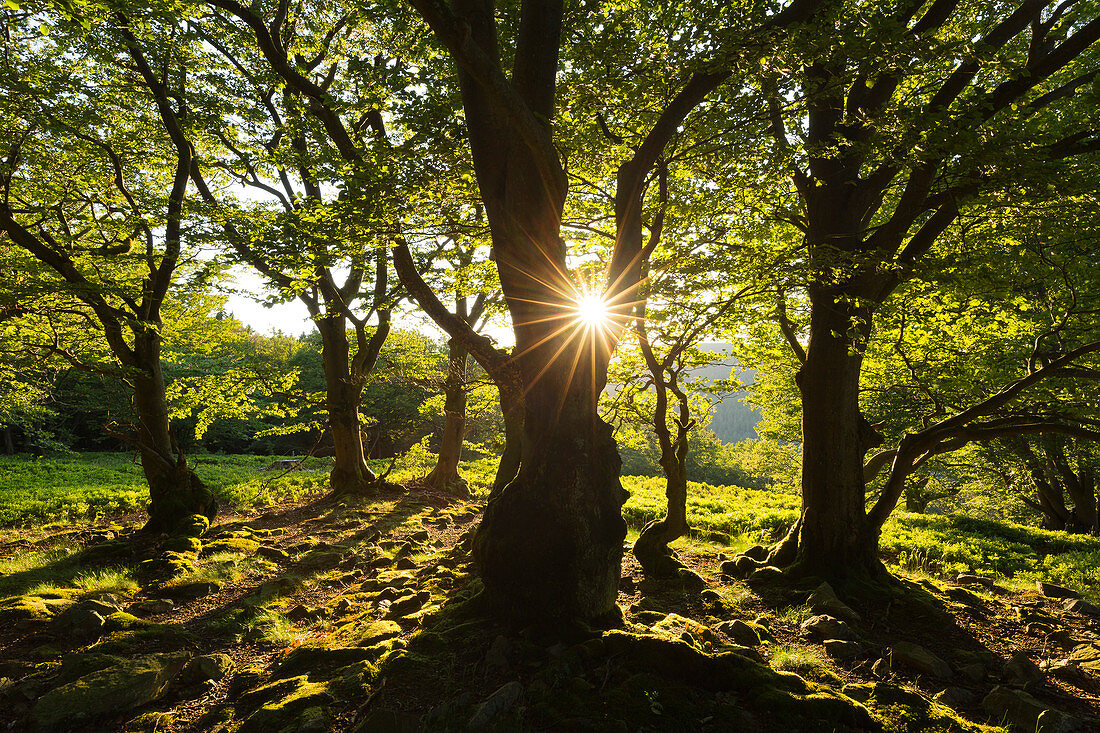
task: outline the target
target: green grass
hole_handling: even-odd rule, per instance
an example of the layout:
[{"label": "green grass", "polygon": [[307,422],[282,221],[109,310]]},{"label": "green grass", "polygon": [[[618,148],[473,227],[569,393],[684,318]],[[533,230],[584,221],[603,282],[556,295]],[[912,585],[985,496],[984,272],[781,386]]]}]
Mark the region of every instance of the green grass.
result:
[{"label": "green grass", "polygon": [[[38,458],[0,456],[0,526],[14,526],[76,520],[90,520],[143,510],[148,502],[148,489],[139,464],[132,461],[132,454],[89,453],[70,457]],[[316,469],[279,474],[262,470],[274,459],[268,456],[197,456],[190,459],[191,466],[224,505],[239,507],[265,505],[296,498],[327,489],[328,461],[315,459],[306,467]]]}]

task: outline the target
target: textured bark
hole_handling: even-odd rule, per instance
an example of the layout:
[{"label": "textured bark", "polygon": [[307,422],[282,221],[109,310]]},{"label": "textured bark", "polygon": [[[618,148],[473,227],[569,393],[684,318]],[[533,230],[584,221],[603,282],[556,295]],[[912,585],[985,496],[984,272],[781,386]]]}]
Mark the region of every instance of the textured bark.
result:
[{"label": "textured bark", "polygon": [[149,519],[145,527],[149,530],[169,532],[191,515],[201,514],[212,520],[217,512],[217,504],[210,491],[190,468],[171,436],[165,387],[160,355],[160,336],[158,332],[147,330],[136,335],[133,353],[137,375],[133,378],[134,394],[133,404],[137,420],[136,432],[130,440],[138,448],[143,472],[149,485],[150,501],[148,508]]},{"label": "textured bark", "polygon": [[6,455],[13,455],[15,451],[12,426],[6,424],[3,429],[4,443],[4,450]]},{"label": "textured bark", "polygon": [[444,385],[444,427],[440,443],[437,462],[433,469],[423,480],[427,484],[460,496],[467,496],[469,492],[467,482],[460,476],[458,469],[465,432],[466,414],[466,380],[467,350],[457,341],[451,338],[448,343],[449,357],[448,375]]},{"label": "textured bark", "polygon": [[862,356],[848,335],[855,322],[869,330],[869,313],[859,313],[839,299],[834,291],[811,287],[811,325],[805,360],[797,379],[802,399],[803,465],[801,514],[787,538],[773,552],[771,562],[789,566],[794,574],[809,574],[840,580],[850,577],[884,577],[885,571],[877,556],[877,533],[868,521],[866,510],[863,457],[878,439],[859,410],[859,378]]},{"label": "textured bark", "polygon": [[322,360],[326,383],[326,405],[333,444],[334,465],[330,475],[330,488],[334,495],[364,494],[376,490],[376,477],[367,465],[363,444],[358,410],[364,384],[363,378],[353,374],[350,365],[350,349],[344,317],[330,317],[317,320],[317,326],[322,337]]}]

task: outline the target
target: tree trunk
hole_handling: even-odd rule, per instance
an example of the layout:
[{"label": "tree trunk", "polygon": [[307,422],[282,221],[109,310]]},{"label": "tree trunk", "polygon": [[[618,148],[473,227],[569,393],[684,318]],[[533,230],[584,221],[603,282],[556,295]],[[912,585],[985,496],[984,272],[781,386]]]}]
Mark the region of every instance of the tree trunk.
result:
[{"label": "tree trunk", "polygon": [[505,447],[501,456],[489,499],[491,502],[518,474],[522,456],[524,436],[524,414],[522,385],[509,383],[508,375],[493,375],[498,389],[505,430]]},{"label": "tree trunk", "polygon": [[15,449],[13,435],[13,430],[11,425],[5,425],[3,429],[4,449],[6,455],[14,455]]},{"label": "tree trunk", "polygon": [[674,575],[678,569],[685,567],[673,554],[668,545],[686,534],[690,529],[686,514],[687,480],[686,469],[687,443],[686,436],[673,450],[662,449],[661,464],[666,476],[666,514],[662,519],[653,521],[646,525],[635,542],[632,551],[647,576],[656,577],[668,577]]},{"label": "tree trunk", "polygon": [[453,338],[448,341],[449,353],[449,367],[448,374],[444,387],[444,426],[436,466],[423,480],[427,484],[459,496],[469,496],[468,483],[460,476],[458,469],[465,432],[466,412],[466,380],[467,350]]},{"label": "tree trunk", "polygon": [[179,450],[171,436],[165,386],[160,355],[161,337],[156,331],[147,330],[135,336],[134,355],[138,373],[134,378],[134,407],[137,418],[137,430],[134,440],[141,456],[141,465],[150,490],[149,519],[145,527],[149,531],[170,532],[191,515],[200,514],[212,520],[217,512],[217,504],[211,492],[188,466],[183,453]]},{"label": "tree trunk", "polygon": [[352,376],[350,366],[350,350],[344,317],[334,316],[317,320],[317,326],[322,338],[322,356],[326,385],[326,405],[333,442],[334,465],[330,475],[330,489],[335,496],[370,493],[375,490],[376,477],[367,464],[363,445],[359,415],[359,406],[363,389],[363,380]]},{"label": "tree trunk", "polygon": [[859,312],[833,290],[819,285],[809,288],[811,300],[810,334],[805,360],[797,377],[803,408],[802,426],[803,440],[802,505],[800,517],[786,538],[773,551],[769,562],[789,567],[793,575],[813,575],[841,581],[848,577],[878,579],[886,573],[877,556],[877,534],[867,519],[863,467],[864,454],[877,443],[877,436],[859,409],[859,382],[862,354],[853,342],[852,329],[869,332],[870,312]]}]

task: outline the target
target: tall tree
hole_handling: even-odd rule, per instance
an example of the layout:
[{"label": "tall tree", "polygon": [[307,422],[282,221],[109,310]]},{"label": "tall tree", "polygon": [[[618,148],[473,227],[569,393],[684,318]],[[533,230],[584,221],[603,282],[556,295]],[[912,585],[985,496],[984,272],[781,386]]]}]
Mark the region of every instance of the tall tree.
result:
[{"label": "tall tree", "polygon": [[[58,280],[83,307],[84,321],[104,338],[114,364],[99,363],[94,367],[126,379],[132,386],[136,427],[121,435],[139,451],[150,492],[148,529],[169,530],[192,513],[213,517],[218,509],[211,493],[191,469],[171,434],[162,360],[162,310],[184,254],[187,186],[193,151],[185,137],[172,133],[163,111],[147,114],[148,107],[130,92],[133,80],[113,49],[70,22],[52,17],[48,35],[40,33],[45,17],[26,14],[25,22],[8,29],[12,37],[2,85],[8,92],[3,121],[7,143],[0,165],[0,232],[57,275]],[[172,51],[172,38],[165,38],[166,53],[157,82],[181,100],[186,94],[187,72]],[[57,344],[55,353],[85,367],[78,355]],[[171,112],[186,119],[187,106],[177,101]]]},{"label": "tall tree", "polygon": [[805,240],[804,285],[809,304],[808,343],[790,342],[801,363],[796,380],[801,394],[803,453],[801,516],[786,540],[775,548],[770,561],[796,571],[837,577],[883,573],[875,552],[882,511],[870,517],[865,507],[864,455],[883,440],[860,410],[860,373],[877,312],[912,274],[943,233],[986,202],[982,196],[1003,191],[1056,165],[1072,171],[1074,158],[1100,149],[1094,130],[1076,110],[1088,105],[1090,84],[1096,77],[1100,21],[1094,3],[1033,1],[1000,5],[960,2],[903,3],[890,11],[878,6],[829,5],[817,22],[837,32],[797,35],[797,49],[765,60],[760,88],[771,113],[772,147],[778,158],[790,166],[797,205],[780,214],[799,228]]}]

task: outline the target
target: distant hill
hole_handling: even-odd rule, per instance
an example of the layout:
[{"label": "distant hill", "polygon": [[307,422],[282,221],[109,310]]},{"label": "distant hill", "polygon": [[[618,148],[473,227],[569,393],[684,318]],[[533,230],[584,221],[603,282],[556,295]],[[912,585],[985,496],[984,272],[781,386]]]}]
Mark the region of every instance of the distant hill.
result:
[{"label": "distant hill", "polygon": [[[760,411],[740,401],[748,393],[738,392],[724,397],[722,403],[716,404],[710,427],[723,443],[736,443],[743,440],[757,437],[755,427],[761,419]],[[692,370],[692,376],[712,381],[728,379],[733,372],[746,386],[753,384],[756,372],[754,369],[739,369],[735,358],[725,355],[733,349],[733,345],[726,343],[703,343],[700,348],[716,353],[716,360],[709,365]]]}]

